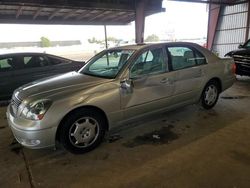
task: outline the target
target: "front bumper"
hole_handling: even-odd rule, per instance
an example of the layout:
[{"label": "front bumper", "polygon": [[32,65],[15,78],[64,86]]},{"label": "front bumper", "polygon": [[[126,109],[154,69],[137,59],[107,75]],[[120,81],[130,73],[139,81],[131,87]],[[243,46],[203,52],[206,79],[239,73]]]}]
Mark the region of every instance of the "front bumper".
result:
[{"label": "front bumper", "polygon": [[236,74],[239,75],[246,76],[250,76],[250,62],[249,64],[243,63],[236,63]]},{"label": "front bumper", "polygon": [[35,127],[37,122],[37,127],[41,126],[41,121],[37,121],[25,120],[27,122],[22,121],[18,121],[11,113],[10,111],[10,107],[8,107],[6,115],[7,117],[8,123],[11,129],[16,140],[22,145],[29,148],[33,149],[37,149],[42,148],[51,147],[55,146],[56,127],[46,128],[48,129],[33,130],[29,130],[23,126],[25,128],[20,128],[24,122],[26,126],[28,124],[29,124]]}]

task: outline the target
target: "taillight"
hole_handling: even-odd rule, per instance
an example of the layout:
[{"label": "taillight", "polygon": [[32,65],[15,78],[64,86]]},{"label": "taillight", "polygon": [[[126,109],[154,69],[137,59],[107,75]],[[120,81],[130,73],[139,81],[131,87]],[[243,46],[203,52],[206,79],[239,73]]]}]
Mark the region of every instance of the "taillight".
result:
[{"label": "taillight", "polygon": [[237,68],[235,63],[233,63],[232,68],[232,73],[235,74],[236,74],[236,70]]}]

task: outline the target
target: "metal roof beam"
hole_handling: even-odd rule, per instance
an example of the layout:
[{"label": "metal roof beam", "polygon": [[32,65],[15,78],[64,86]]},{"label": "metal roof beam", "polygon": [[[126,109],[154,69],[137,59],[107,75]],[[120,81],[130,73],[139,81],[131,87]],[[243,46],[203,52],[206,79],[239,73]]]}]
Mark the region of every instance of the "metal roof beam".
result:
[{"label": "metal roof beam", "polygon": [[110,19],[114,18],[112,17],[118,18],[119,16],[123,16],[128,14],[128,12],[119,12],[114,16],[113,14],[108,16],[106,16],[100,19],[100,21],[104,21]]},{"label": "metal roof beam", "polygon": [[33,17],[33,21],[34,20],[38,17],[41,12],[42,12],[43,8],[38,8],[36,12]]},{"label": "metal roof beam", "polygon": [[75,13],[79,10],[74,10],[72,11],[71,11],[63,17],[63,20],[65,20],[71,17],[72,17],[78,13]]},{"label": "metal roof beam", "polygon": [[224,5],[232,5],[244,3],[248,2],[248,0],[243,1],[233,0],[169,0],[172,1],[186,2],[199,3],[213,4]]},{"label": "metal roof beam", "polygon": [[15,18],[16,16],[16,19],[18,19],[22,12],[23,6],[20,6],[17,11],[16,14]]},{"label": "metal roof beam", "polygon": [[134,5],[133,0],[122,1],[122,4],[120,0],[109,2],[105,0],[92,1],[88,0],[52,0],[54,1],[46,0],[2,0],[1,2],[0,0],[0,4],[9,5],[14,5],[19,6],[17,5],[34,6],[48,7],[61,8],[78,8],[82,9],[87,8],[93,9],[94,8],[99,9],[128,10],[134,9]]},{"label": "metal roof beam", "polygon": [[56,15],[57,14],[62,10],[60,8],[56,10],[49,16],[48,20],[49,20],[53,19]]},{"label": "metal roof beam", "polygon": [[99,13],[98,13],[87,21],[92,21],[99,17],[104,15],[106,13],[110,11],[103,11]]},{"label": "metal roof beam", "polygon": [[[86,18],[89,14],[93,13],[93,9],[92,11],[88,10],[85,10],[85,11],[81,13],[82,14],[75,19],[78,20],[78,21],[84,18],[85,16]],[[87,14],[87,12],[88,12],[88,13]]]}]

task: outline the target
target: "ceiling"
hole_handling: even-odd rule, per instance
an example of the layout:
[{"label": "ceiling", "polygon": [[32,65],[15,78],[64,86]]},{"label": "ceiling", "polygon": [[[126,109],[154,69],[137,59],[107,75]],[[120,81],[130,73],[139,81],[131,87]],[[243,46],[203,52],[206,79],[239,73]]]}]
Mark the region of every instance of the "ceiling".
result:
[{"label": "ceiling", "polygon": [[248,2],[250,0],[170,0],[173,1],[188,2],[202,3],[213,4],[228,5],[233,5],[237,4],[244,3]]},{"label": "ceiling", "polygon": [[[120,25],[127,24],[135,20],[135,10],[138,2],[143,0],[52,0],[4,0],[0,2],[0,23],[8,23],[31,24],[61,24],[84,25]],[[146,16],[164,11],[162,7],[162,0],[148,0],[146,7]]]}]

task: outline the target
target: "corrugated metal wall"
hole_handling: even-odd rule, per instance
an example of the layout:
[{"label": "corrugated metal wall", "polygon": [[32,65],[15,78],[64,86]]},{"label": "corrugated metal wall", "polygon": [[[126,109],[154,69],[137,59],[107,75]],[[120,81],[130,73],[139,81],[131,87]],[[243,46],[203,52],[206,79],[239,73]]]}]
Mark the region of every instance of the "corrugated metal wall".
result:
[{"label": "corrugated metal wall", "polygon": [[248,3],[243,3],[245,4],[240,4],[232,6],[225,6],[221,7],[221,10],[215,35],[215,36],[212,48],[213,51],[219,54],[220,57],[222,57],[228,52],[232,50],[237,49],[239,44],[245,42],[247,29],[248,6]]}]

